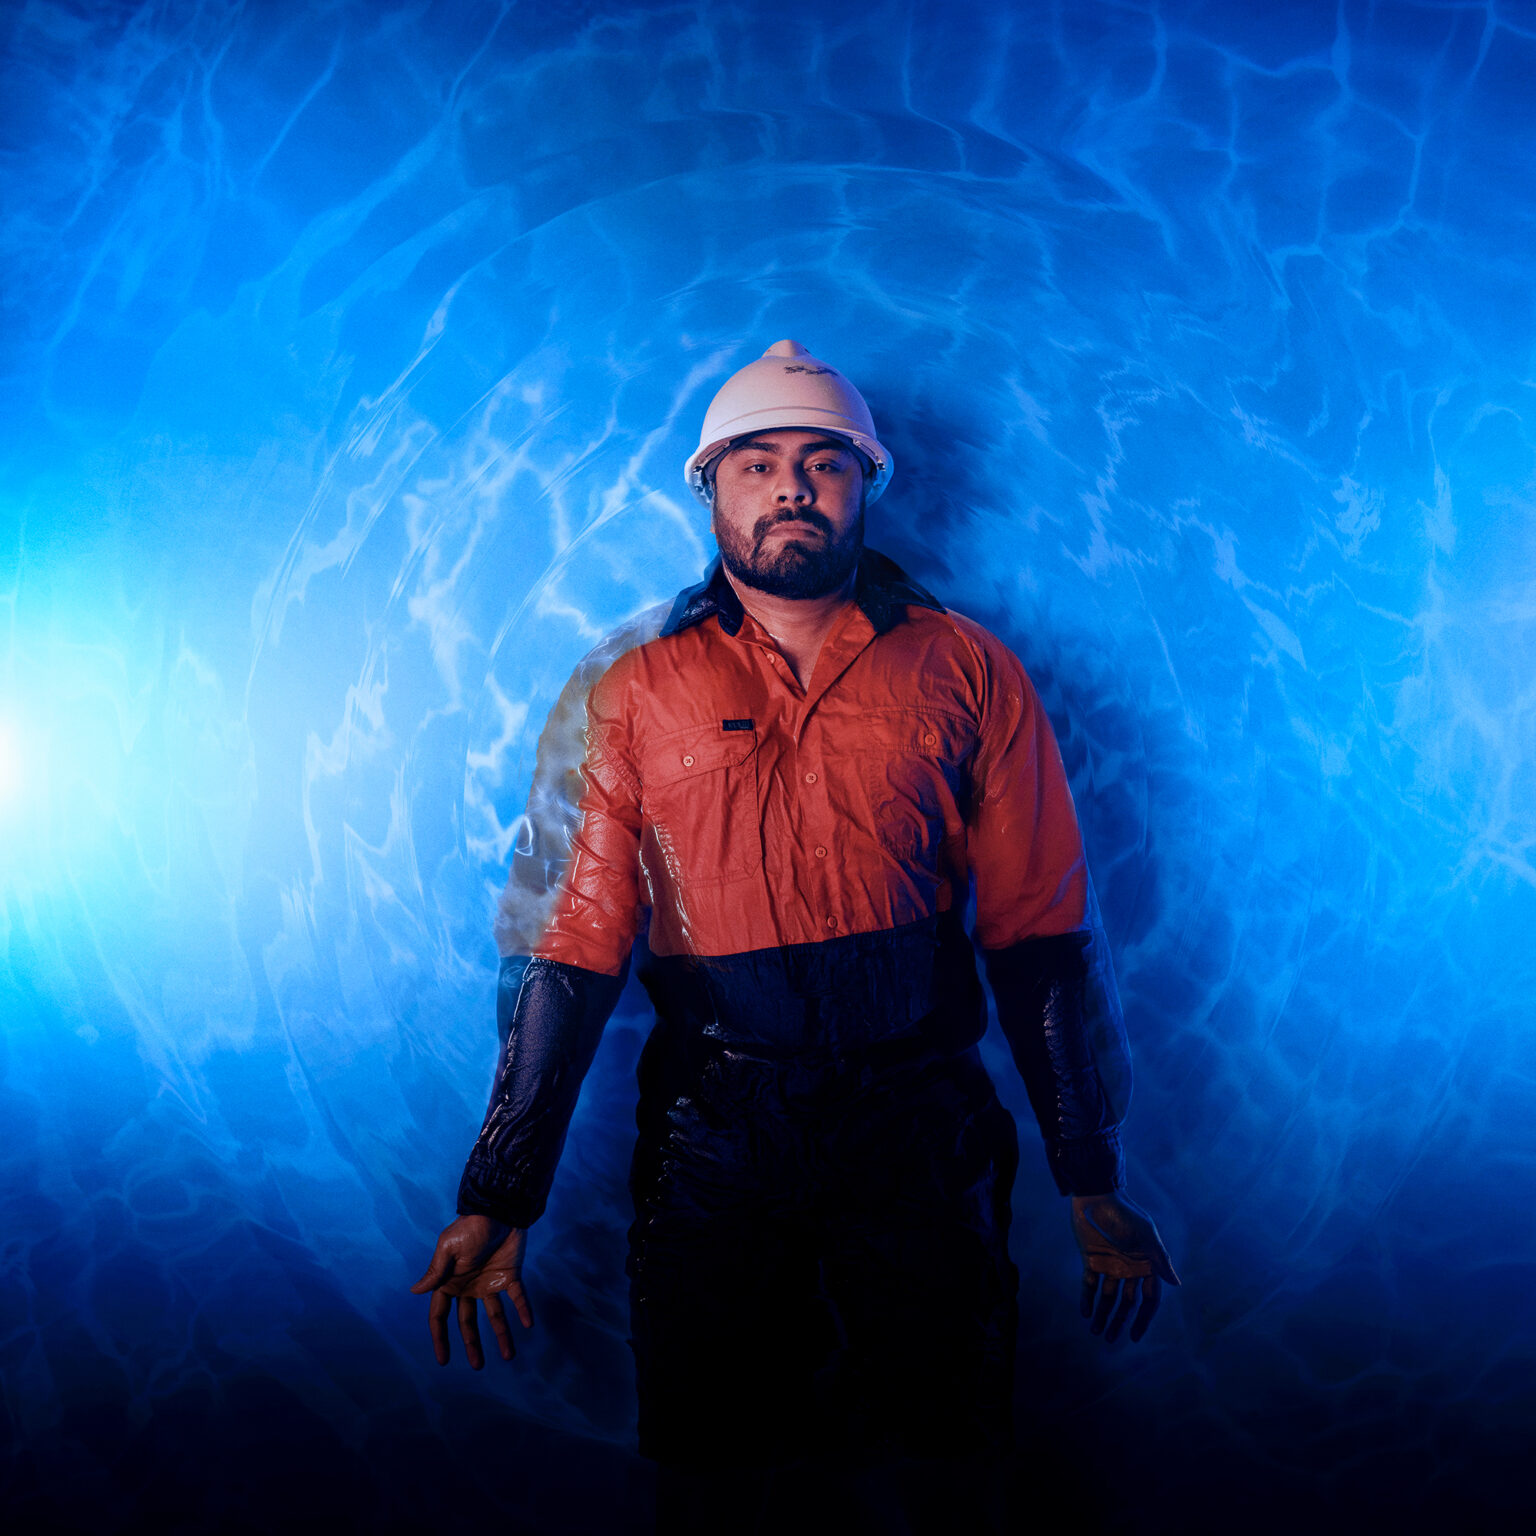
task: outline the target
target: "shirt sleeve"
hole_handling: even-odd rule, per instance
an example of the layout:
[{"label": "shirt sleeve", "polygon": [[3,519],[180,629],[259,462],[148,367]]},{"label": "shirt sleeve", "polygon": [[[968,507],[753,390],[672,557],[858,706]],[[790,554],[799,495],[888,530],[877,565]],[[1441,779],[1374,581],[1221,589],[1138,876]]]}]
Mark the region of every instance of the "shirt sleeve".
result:
[{"label": "shirt sleeve", "polygon": [[[552,883],[548,860],[539,870],[530,851],[519,890],[517,868],[498,910],[498,941],[511,932],[531,953],[503,955],[498,990],[498,1013],[503,1039],[488,1111],[461,1178],[458,1213],[488,1215],[511,1226],[527,1227],[543,1213],[581,1085],[624,984],[639,919],[639,786],[629,751],[629,723],[621,685],[609,685],[610,670],[591,689],[586,701],[585,751],[579,772],[583,788],[569,829],[559,837],[567,852]],[[553,800],[560,792],[554,757],[543,767]],[[543,923],[536,935],[526,927],[536,915]],[[540,754],[552,736],[546,727]]]},{"label": "shirt sleeve", "polygon": [[983,949],[1001,949],[1026,939],[1072,932],[1081,926],[1086,908],[1086,869],[1076,814],[1051,725],[1020,662],[995,639],[984,652],[986,679],[979,741],[973,768],[969,856],[978,895],[974,937]]},{"label": "shirt sleeve", "polygon": [[619,665],[600,678],[588,697],[585,759],[581,771],[583,785],[569,863],[560,880],[543,934],[532,949],[533,956],[617,977],[628,960],[638,930],[641,910],[640,877],[641,792],[631,736],[632,724],[627,667]]},{"label": "shirt sleeve", "polygon": [[1097,912],[1072,799],[1054,733],[1024,668],[1002,644],[988,637],[982,719],[973,777],[969,847],[977,900],[975,938],[981,947],[1002,1028],[1038,1119],[1053,1176],[1062,1194],[1103,1194],[1124,1186],[1124,1168],[1118,1130],[1130,1097],[1130,1062],[1109,953]]},{"label": "shirt sleeve", "polygon": [[516,976],[546,934],[560,887],[572,863],[574,845],[583,821],[582,799],[587,787],[584,765],[589,745],[590,701],[595,688],[626,653],[653,637],[666,610],[663,604],[610,634],[578,664],[550,712],[539,737],[535,769],[525,810],[513,825],[509,876],[498,900],[494,928],[499,956],[518,962],[512,969]]},{"label": "shirt sleeve", "polygon": [[543,1213],[581,1086],[625,979],[623,970],[616,978],[534,957],[527,962],[507,1037],[502,1047],[487,1114],[460,1181],[457,1213],[487,1215],[510,1226],[526,1228]]}]

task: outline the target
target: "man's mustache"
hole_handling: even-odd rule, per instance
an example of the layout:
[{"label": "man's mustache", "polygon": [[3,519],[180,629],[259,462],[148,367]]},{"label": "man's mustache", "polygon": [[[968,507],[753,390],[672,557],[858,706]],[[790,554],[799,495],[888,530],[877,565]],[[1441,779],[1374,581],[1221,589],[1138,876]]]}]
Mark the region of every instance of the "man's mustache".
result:
[{"label": "man's mustache", "polygon": [[819,531],[830,540],[833,533],[831,522],[821,514],[808,509],[796,509],[766,516],[758,521],[754,528],[754,542],[760,544],[768,532],[783,523],[803,523]]}]

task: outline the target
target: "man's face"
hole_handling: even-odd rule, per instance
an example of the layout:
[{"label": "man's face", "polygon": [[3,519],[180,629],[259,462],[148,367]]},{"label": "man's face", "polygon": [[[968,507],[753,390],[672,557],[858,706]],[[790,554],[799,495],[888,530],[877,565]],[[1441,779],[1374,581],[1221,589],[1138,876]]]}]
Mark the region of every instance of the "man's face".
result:
[{"label": "man's face", "polygon": [[712,526],[726,569],[737,581],[770,595],[794,600],[827,596],[844,586],[857,564],[863,542],[864,469],[858,454],[846,443],[823,433],[793,429],[758,433],[729,448],[716,467]]}]

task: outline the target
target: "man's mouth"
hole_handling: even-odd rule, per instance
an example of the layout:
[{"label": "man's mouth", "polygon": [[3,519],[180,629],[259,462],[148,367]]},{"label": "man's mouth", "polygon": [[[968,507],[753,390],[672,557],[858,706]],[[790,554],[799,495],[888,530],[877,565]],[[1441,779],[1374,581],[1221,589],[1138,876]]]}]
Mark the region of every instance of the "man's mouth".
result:
[{"label": "man's mouth", "polygon": [[759,542],[775,531],[786,530],[792,533],[812,532],[825,537],[830,533],[820,522],[801,518],[790,518],[776,521],[759,536]]}]

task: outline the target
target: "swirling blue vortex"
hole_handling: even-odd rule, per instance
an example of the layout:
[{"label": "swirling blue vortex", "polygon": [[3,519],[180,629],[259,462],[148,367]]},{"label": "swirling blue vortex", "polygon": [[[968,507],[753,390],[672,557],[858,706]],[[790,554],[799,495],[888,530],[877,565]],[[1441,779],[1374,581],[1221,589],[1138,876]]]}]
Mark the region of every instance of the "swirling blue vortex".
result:
[{"label": "swirling blue vortex", "polygon": [[[1063,744],[1120,973],[1139,1074],[1129,1136],[1133,1192],[1156,1213],[1186,1281],[1142,1347],[1107,1352],[1080,1329],[1064,1214],[1026,1140],[1014,1246],[1025,1277],[1018,1409],[1032,1491],[1075,1490],[1080,1529],[1333,1529],[1366,1514],[1517,1512],[1533,1423],[1536,1089],[1529,1041],[1536,924],[1536,398],[1532,385],[1536,10],[1502,3],[1073,4],[333,4],[31,0],[3,11],[0,387],[0,1126],[0,1339],[8,1505],[27,1529],[378,1529],[459,1514],[524,1532],[643,1528],[621,1273],[638,1002],[609,1027],[530,1266],[539,1323],[513,1368],[437,1371],[410,1283],[422,1269],[484,1102],[494,1047],[490,918],[543,715],[574,661],[611,626],[697,577],[710,541],[677,473],[712,389],[775,338],[794,335],[861,383],[900,468],[871,539],[1016,647],[1037,680]],[[988,1040],[1005,1098],[1029,1122],[1016,1079]]]}]

